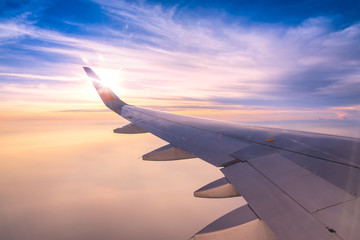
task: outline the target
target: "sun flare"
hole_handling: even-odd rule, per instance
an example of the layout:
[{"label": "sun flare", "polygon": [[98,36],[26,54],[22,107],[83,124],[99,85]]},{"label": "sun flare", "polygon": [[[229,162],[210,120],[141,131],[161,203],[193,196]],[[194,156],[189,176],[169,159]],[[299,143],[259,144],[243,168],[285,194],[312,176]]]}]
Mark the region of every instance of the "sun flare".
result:
[{"label": "sun flare", "polygon": [[111,69],[99,68],[98,70],[97,68],[98,75],[101,80],[101,83],[105,86],[109,88],[115,92],[120,94],[125,90],[120,87],[121,80],[120,71]]}]

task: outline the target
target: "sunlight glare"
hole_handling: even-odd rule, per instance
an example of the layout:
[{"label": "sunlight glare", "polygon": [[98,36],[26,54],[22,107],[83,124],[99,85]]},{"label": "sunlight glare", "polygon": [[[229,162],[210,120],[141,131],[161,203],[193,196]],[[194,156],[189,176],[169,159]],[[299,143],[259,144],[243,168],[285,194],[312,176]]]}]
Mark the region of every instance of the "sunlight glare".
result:
[{"label": "sunlight glare", "polygon": [[120,93],[124,91],[122,90],[124,89],[120,88],[119,83],[121,80],[120,76],[120,72],[121,71],[112,69],[98,68],[100,69],[96,69],[96,71],[98,75],[101,80],[102,84],[109,88],[116,93]]}]

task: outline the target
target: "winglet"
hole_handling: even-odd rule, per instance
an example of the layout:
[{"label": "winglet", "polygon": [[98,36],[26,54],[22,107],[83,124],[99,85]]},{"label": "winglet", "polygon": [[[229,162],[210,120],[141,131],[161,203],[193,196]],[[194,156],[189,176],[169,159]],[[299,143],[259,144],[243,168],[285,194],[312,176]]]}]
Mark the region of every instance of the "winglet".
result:
[{"label": "winglet", "polygon": [[83,67],[88,76],[91,80],[94,86],[105,105],[110,109],[115,112],[119,114],[120,114],[121,109],[124,105],[128,105],[126,103],[121,100],[112,92],[110,88],[104,85],[101,80],[91,68],[87,67]]}]

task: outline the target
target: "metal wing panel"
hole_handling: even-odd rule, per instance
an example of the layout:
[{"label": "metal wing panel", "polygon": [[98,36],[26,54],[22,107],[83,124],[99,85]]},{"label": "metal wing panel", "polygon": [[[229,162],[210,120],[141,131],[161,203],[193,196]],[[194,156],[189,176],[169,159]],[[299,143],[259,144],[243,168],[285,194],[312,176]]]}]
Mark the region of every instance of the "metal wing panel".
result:
[{"label": "metal wing panel", "polygon": [[[234,138],[252,143],[256,143],[278,149],[315,157],[322,159],[341,163],[360,168],[360,140],[352,138],[305,132],[259,127],[236,123],[225,123],[220,121],[184,116],[156,111],[147,109],[130,106],[124,106],[123,109],[131,110],[133,115],[148,116],[148,119],[159,119],[166,120],[167,124],[176,123],[181,125],[181,127],[190,127],[204,131],[222,135],[223,136]],[[124,115],[122,110],[121,115],[131,121],[134,117],[127,118],[126,114]],[[268,142],[271,137],[275,141]],[[333,146],[337,146],[335,149]]]},{"label": "metal wing panel", "polygon": [[323,222],[332,229],[344,239],[349,240],[355,240],[359,239],[360,233],[360,198],[350,201],[328,208],[324,209],[313,214],[315,216]]},{"label": "metal wing panel", "polygon": [[216,166],[221,166],[229,162],[236,160],[231,154],[243,148],[250,146],[249,144],[236,139],[189,126],[174,122],[163,117],[168,117],[172,120],[173,114],[161,114],[161,117],[154,116],[155,113],[148,110],[144,111],[138,108],[129,106],[124,106],[121,115],[128,119],[140,127],[150,132],[175,146],[180,148]]},{"label": "metal wing panel", "polygon": [[[279,153],[295,162],[328,181],[345,190],[352,194],[360,194],[360,168],[347,166],[349,164],[357,165],[355,159],[360,159],[356,150],[354,153],[350,150],[357,147],[358,140],[349,138],[329,136],[329,135],[263,128],[232,123],[227,124],[217,121],[194,118],[161,112],[130,106],[124,106],[120,114],[142,128],[178,147],[216,166],[220,166],[231,161],[242,160],[248,160],[252,158],[270,153]],[[345,161],[341,158],[346,156],[346,154],[352,156],[350,160]],[[268,138],[273,138],[275,141],[267,142]],[[352,153],[343,153],[346,149]],[[343,156],[340,158],[332,158],[335,156]],[[338,146],[339,143],[340,148],[328,146]],[[320,153],[324,151],[322,155]]]},{"label": "metal wing panel", "polygon": [[[122,116],[138,126],[150,132],[156,136],[170,143],[175,146],[180,147],[188,140],[195,136],[203,134],[204,132],[203,130],[197,129],[187,126],[181,126],[177,123],[161,118],[155,117],[151,115],[140,112],[138,110],[136,107],[128,106],[124,106],[121,113]],[[185,151],[191,152],[185,149]]]},{"label": "metal wing panel", "polygon": [[195,137],[190,140],[189,143],[180,148],[185,148],[199,157],[207,161],[211,159],[211,163],[216,166],[221,166],[233,161],[237,159],[231,156],[232,153],[240,149],[248,147],[250,145],[247,143],[245,143],[236,139],[224,136],[217,134],[207,132],[203,134]]},{"label": "metal wing panel", "polygon": [[243,161],[247,161],[257,157],[263,156],[268,154],[280,152],[282,150],[275,148],[269,147],[264,145],[255,143],[250,143],[252,144],[248,147],[241,149],[233,153],[232,156],[238,159]]},{"label": "metal wing panel", "polygon": [[328,135],[320,134],[306,133],[300,132],[296,134],[294,133],[289,133],[281,135],[281,139],[287,139],[282,143],[274,142],[274,146],[284,149],[299,153],[316,157],[322,159],[341,163],[357,167],[360,167],[359,151],[360,147],[360,144],[357,140],[348,138],[338,137]]},{"label": "metal wing panel", "polygon": [[[130,106],[124,106],[120,114],[142,128],[178,147],[216,166],[220,166],[225,163],[233,161],[237,159],[246,160],[271,153],[279,153],[295,162],[328,181],[345,190],[352,194],[360,194],[360,169],[347,166],[346,163],[332,161],[322,158],[317,154],[321,149],[321,144],[328,153],[332,148],[336,151],[344,151],[347,142],[349,146],[348,151],[358,143],[353,139],[338,137],[333,138],[328,135],[299,132],[291,132],[291,137],[289,131],[281,130],[268,129],[231,123],[227,127],[221,122],[181,116]],[[337,146],[337,142],[341,143],[339,149],[332,147],[325,146],[330,141],[332,146]],[[273,136],[275,140],[269,143],[265,140]],[[312,144],[319,149],[315,151],[313,146],[305,147]],[[229,137],[230,133],[233,136],[241,136],[241,138]],[[357,151],[352,155],[356,157]],[[301,143],[307,142],[306,146]]]},{"label": "metal wing panel", "polygon": [[[322,134],[287,130],[256,127],[243,125],[239,124],[238,126],[232,125],[233,129],[225,130],[223,134],[235,137],[247,141],[260,144],[279,149],[315,157],[322,159],[341,163],[360,168],[360,140],[358,139]],[[269,142],[265,140],[273,137],[274,141]]]},{"label": "metal wing panel", "polygon": [[308,212],[281,189],[274,184],[261,173],[248,163],[240,163],[242,162],[223,168],[222,171],[226,177],[244,197],[256,214],[266,223],[279,239],[339,239],[337,235],[328,231],[326,226]]},{"label": "metal wing panel", "polygon": [[286,151],[281,151],[281,155],[293,161],[308,170],[314,174],[335,185],[351,194],[355,196],[360,196],[360,169],[341,164],[334,162],[328,161],[305,155]]},{"label": "metal wing panel", "polygon": [[336,186],[313,174],[292,161],[278,154],[270,154],[265,156],[253,159],[248,162],[276,185],[297,202],[304,207],[307,211],[312,212],[349,200],[354,199],[354,196]]}]

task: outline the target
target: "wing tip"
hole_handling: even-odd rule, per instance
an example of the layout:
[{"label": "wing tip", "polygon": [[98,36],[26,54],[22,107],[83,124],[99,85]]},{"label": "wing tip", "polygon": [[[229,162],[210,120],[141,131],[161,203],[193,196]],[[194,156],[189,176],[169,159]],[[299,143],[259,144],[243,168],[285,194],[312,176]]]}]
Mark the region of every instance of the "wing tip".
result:
[{"label": "wing tip", "polygon": [[84,71],[85,71],[88,76],[88,77],[93,78],[99,80],[101,79],[96,75],[96,74],[90,67],[84,66],[83,67]]},{"label": "wing tip", "polygon": [[122,107],[128,104],[119,99],[119,97],[114,93],[113,93],[109,87],[105,86],[101,80],[93,70],[89,67],[83,66],[83,68],[90,79],[93,85],[101,98],[105,105],[113,111],[117,113],[119,113]]}]

